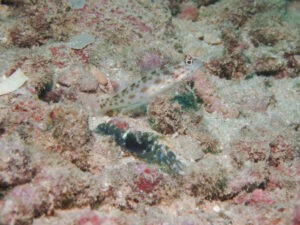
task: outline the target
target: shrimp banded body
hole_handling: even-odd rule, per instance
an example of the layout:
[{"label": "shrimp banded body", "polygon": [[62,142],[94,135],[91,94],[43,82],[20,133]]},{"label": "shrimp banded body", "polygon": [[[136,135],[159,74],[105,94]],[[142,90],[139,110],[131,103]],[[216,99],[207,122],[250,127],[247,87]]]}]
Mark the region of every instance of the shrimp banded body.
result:
[{"label": "shrimp banded body", "polygon": [[111,97],[105,98],[100,100],[100,109],[102,112],[106,112],[110,110],[121,108],[128,108],[142,104],[150,101],[156,96],[170,89],[175,85],[180,83],[190,77],[194,71],[200,68],[201,64],[198,59],[196,59],[190,56],[185,56],[184,62],[183,62],[176,66],[172,67],[164,67],[159,70],[155,70],[143,76],[138,80],[130,84],[125,88],[119,91]]}]

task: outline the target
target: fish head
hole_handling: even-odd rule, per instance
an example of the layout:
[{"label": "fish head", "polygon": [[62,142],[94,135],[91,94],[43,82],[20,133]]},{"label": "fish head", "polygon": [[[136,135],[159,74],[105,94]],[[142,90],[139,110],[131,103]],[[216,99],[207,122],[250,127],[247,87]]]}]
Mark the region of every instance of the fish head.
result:
[{"label": "fish head", "polygon": [[186,55],[184,58],[184,62],[180,65],[182,66],[177,66],[180,68],[176,68],[176,69],[172,75],[173,79],[174,79],[177,81],[179,81],[184,80],[188,78],[197,70],[202,67],[202,65],[201,61],[197,58],[193,57],[189,55]]},{"label": "fish head", "polygon": [[185,55],[184,59],[185,69],[186,69],[193,72],[194,71],[195,71],[202,67],[202,62],[197,58],[190,55]]}]

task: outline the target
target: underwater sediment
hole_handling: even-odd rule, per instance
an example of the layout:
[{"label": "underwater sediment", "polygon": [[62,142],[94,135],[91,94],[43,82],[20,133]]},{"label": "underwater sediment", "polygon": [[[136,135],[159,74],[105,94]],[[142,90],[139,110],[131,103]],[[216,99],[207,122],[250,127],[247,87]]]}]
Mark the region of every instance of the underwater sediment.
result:
[{"label": "underwater sediment", "polygon": [[[92,0],[35,1],[23,0],[0,0],[0,221],[0,225],[103,224],[272,224],[300,224],[299,172],[300,134],[300,4],[298,0],[263,0],[259,1],[215,0],[126,0],[122,1]],[[103,111],[100,106],[104,98],[109,110]],[[195,60],[199,62],[199,67],[189,68]]]}]

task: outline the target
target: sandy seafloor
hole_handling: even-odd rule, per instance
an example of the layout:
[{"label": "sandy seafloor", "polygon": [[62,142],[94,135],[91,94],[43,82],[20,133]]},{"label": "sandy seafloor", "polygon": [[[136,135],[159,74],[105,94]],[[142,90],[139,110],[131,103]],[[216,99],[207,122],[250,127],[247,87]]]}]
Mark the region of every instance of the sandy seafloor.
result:
[{"label": "sandy seafloor", "polygon": [[[258,224],[275,225],[300,224],[299,156],[300,146],[300,0],[253,0],[124,0],[50,1],[0,0],[0,93],[4,92],[6,82],[11,77],[13,87],[17,80],[12,79],[17,70],[27,78],[25,83],[13,91],[0,96],[0,225],[60,225],[69,224],[82,225],[121,224],[202,225],[211,224],[254,225]],[[114,111],[103,114],[98,102],[155,70],[165,77],[164,64],[170,71],[184,60],[184,55],[190,55],[201,61],[203,66],[192,73],[189,79],[148,100],[148,105],[126,111]]]}]

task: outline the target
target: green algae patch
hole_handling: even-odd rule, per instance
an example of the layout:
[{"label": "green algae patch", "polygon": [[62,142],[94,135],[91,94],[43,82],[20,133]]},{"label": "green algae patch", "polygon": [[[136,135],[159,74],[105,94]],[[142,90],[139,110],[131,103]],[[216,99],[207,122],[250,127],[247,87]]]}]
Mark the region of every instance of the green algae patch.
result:
[{"label": "green algae patch", "polygon": [[203,102],[195,96],[193,92],[188,91],[184,93],[179,95],[175,95],[171,100],[171,102],[176,102],[180,105],[182,109],[187,111],[190,110],[197,110],[198,108],[198,104]]}]

